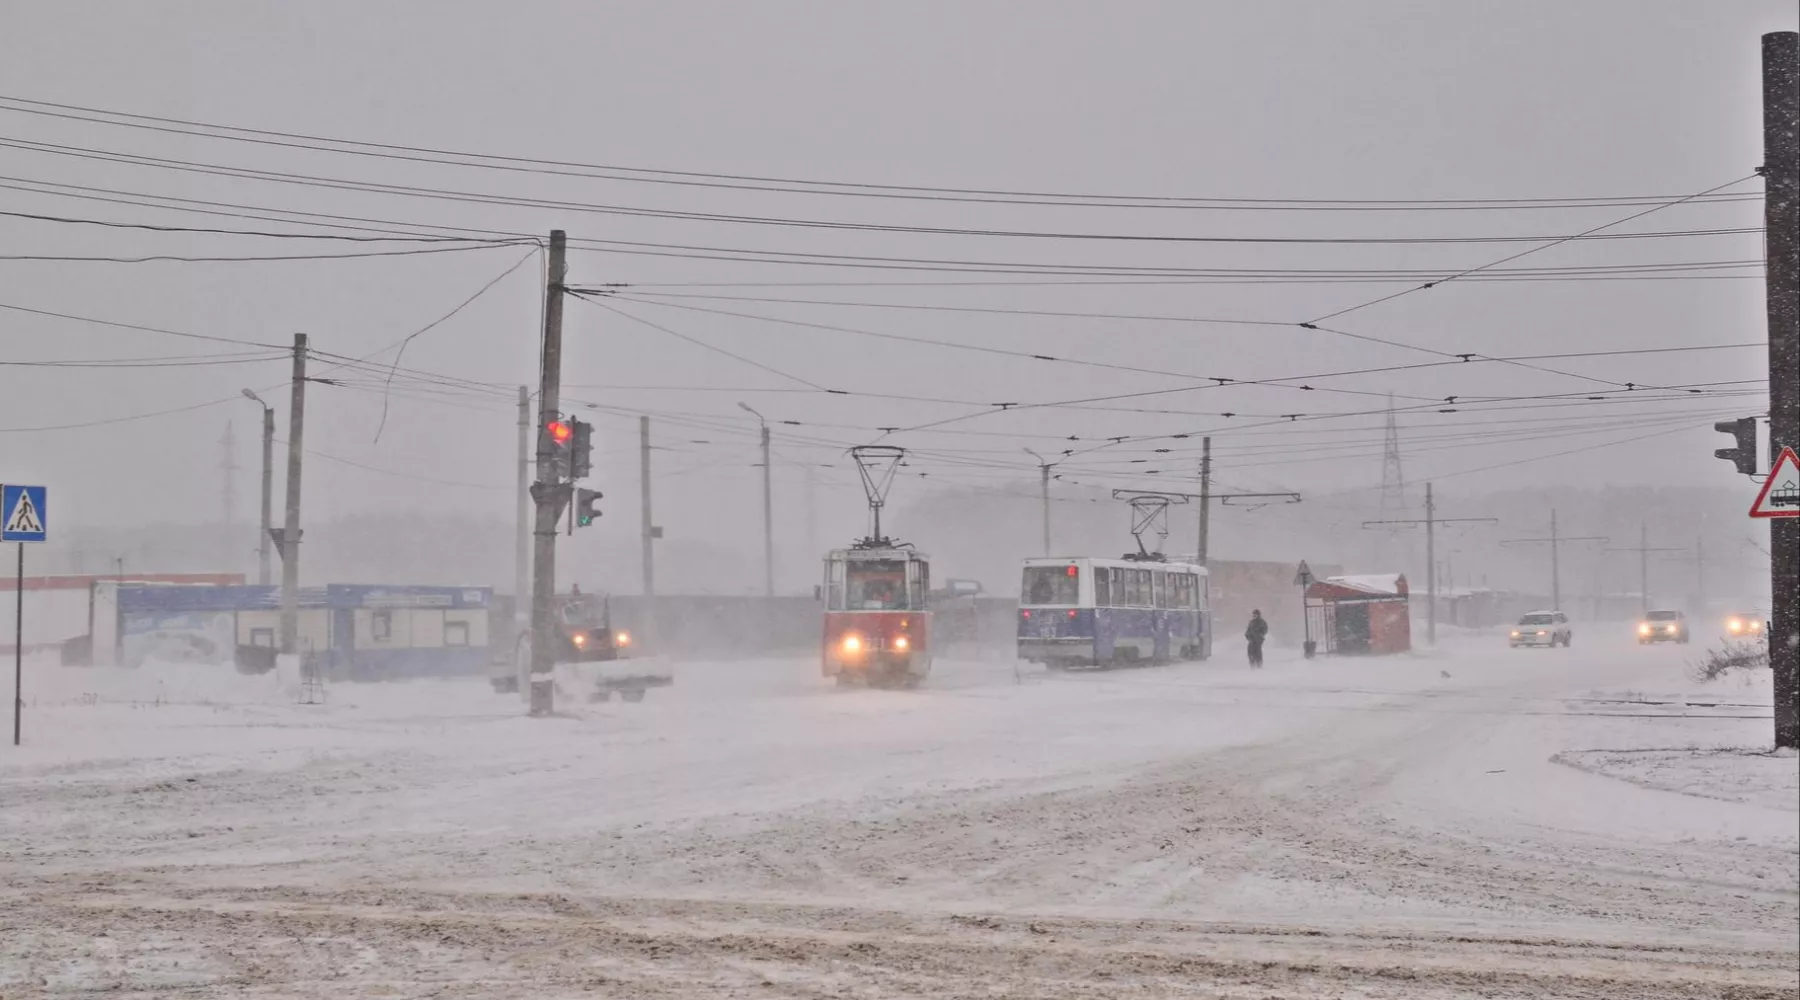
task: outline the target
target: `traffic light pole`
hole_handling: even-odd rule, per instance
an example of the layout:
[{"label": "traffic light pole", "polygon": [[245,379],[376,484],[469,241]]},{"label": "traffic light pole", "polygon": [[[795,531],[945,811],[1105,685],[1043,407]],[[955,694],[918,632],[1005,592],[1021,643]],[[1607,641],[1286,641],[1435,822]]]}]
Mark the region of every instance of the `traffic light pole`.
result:
[{"label": "traffic light pole", "polygon": [[558,517],[567,492],[558,476],[556,447],[543,428],[559,418],[563,299],[566,270],[566,233],[560,229],[550,233],[540,370],[539,413],[536,458],[536,482],[532,490],[536,508],[533,532],[529,698],[529,714],[536,717],[549,716],[554,710],[555,628],[552,614],[556,580],[555,549]]},{"label": "traffic light pole", "polygon": [[[1800,450],[1800,32],[1775,32],[1762,35],[1764,98],[1764,138],[1766,301],[1769,368],[1771,455],[1779,455],[1784,447]],[[1800,746],[1800,592],[1800,517],[1771,518],[1771,574],[1772,620],[1768,638],[1773,679],[1775,746],[1782,749]]]}]

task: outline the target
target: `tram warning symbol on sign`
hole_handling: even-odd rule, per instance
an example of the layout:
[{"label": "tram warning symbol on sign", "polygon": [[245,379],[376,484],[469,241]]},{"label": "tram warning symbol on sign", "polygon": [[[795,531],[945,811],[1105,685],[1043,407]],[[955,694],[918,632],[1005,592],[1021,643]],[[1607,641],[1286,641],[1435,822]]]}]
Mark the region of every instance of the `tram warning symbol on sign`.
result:
[{"label": "tram warning symbol on sign", "polygon": [[0,513],[4,513],[4,521],[0,523],[0,542],[44,542],[47,536],[45,524],[47,500],[45,487],[7,484],[0,487]]},{"label": "tram warning symbol on sign", "polygon": [[1800,517],[1800,458],[1792,448],[1784,448],[1774,465],[1749,513],[1752,518],[1773,518]]}]

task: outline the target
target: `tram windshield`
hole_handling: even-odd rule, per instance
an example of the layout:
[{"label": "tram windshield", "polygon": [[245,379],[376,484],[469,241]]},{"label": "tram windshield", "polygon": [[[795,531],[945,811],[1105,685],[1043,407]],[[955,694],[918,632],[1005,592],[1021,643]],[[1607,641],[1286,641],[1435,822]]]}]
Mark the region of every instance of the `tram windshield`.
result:
[{"label": "tram windshield", "polygon": [[896,560],[850,561],[847,570],[848,599],[846,607],[850,610],[908,610],[907,585],[904,561]]},{"label": "tram windshield", "polygon": [[1073,606],[1079,604],[1079,570],[1075,565],[1063,566],[1035,566],[1025,568],[1021,592],[1024,604],[1033,605]]}]

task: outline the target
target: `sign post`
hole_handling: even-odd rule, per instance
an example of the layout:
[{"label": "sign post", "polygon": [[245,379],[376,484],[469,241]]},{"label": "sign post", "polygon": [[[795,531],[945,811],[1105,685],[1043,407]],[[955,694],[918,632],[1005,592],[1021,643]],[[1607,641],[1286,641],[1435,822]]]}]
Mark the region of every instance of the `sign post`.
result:
[{"label": "sign post", "polygon": [[1310,631],[1310,617],[1306,600],[1306,591],[1315,582],[1315,578],[1307,562],[1303,560],[1299,566],[1294,582],[1302,591],[1302,614],[1304,639],[1303,644],[1303,658],[1310,659],[1314,657],[1316,650],[1316,642],[1312,639]]},{"label": "sign post", "polygon": [[13,703],[13,742],[16,747],[21,744],[23,699],[22,688],[24,566],[25,543],[43,543],[47,537],[46,525],[47,491],[43,486],[0,484],[0,542],[18,543],[15,586],[15,697]]}]

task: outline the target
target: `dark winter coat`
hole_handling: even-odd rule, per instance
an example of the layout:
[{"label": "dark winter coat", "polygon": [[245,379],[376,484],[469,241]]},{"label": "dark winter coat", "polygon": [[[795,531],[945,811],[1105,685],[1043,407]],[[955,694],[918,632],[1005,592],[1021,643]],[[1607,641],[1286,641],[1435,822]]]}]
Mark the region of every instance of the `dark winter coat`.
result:
[{"label": "dark winter coat", "polygon": [[1246,639],[1253,642],[1260,642],[1264,640],[1268,631],[1268,625],[1265,619],[1258,617],[1251,619],[1245,633]]}]

